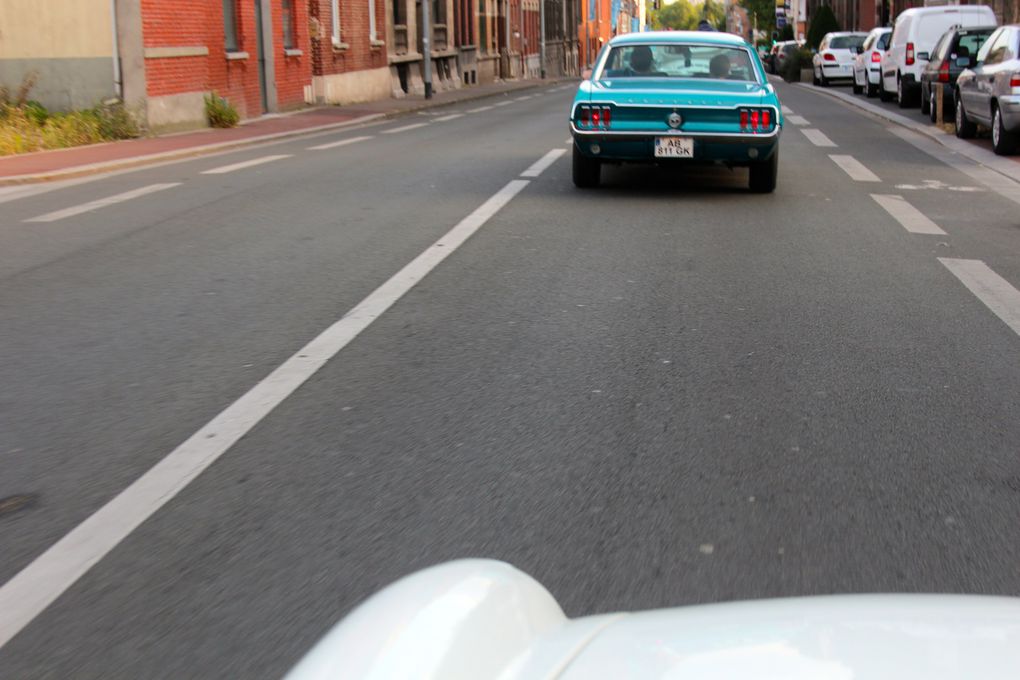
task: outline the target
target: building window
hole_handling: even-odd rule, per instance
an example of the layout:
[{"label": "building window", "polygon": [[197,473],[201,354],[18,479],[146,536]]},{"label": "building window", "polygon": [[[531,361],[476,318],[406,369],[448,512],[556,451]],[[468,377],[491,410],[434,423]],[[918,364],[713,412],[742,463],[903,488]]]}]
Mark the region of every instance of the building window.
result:
[{"label": "building window", "polygon": [[432,3],[433,15],[433,21],[434,25],[446,25],[446,17],[447,15],[446,0],[436,0]]},{"label": "building window", "polygon": [[332,42],[335,46],[341,44],[341,34],[340,11],[340,7],[339,0],[331,0],[331,16],[332,38]]},{"label": "building window", "polygon": [[293,0],[282,0],[282,19],[283,43],[285,49],[293,49],[295,46],[295,41],[294,30],[295,26],[294,15],[294,5]]},{"label": "building window", "polygon": [[223,0],[224,33],[225,35],[225,47],[226,51],[239,51],[237,31],[236,8],[236,0]]},{"label": "building window", "polygon": [[405,0],[393,0],[393,19],[394,25],[398,25],[401,26],[406,25],[406,17]]},{"label": "building window", "polygon": [[377,41],[378,39],[377,35],[376,12],[375,0],[368,0],[369,20],[369,35],[370,41]]}]

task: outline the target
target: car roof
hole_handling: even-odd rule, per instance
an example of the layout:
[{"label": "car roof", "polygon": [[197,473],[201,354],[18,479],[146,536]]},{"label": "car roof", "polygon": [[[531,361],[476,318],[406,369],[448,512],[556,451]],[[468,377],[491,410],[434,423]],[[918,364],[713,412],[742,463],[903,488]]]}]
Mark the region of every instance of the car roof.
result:
[{"label": "car roof", "polygon": [[679,43],[694,43],[746,47],[747,43],[738,36],[721,32],[697,31],[652,31],[646,32],[628,33],[611,38],[610,45],[614,46],[621,45],[648,44]]},{"label": "car roof", "polygon": [[832,32],[828,33],[823,37],[836,37],[855,36],[859,35],[866,36],[867,34],[866,32],[852,31],[839,31],[837,32]]}]

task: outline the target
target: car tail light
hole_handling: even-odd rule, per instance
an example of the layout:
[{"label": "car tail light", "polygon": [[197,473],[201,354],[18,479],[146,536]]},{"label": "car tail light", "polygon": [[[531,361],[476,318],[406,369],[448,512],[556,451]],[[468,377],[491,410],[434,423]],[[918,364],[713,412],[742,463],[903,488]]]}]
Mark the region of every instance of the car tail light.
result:
[{"label": "car tail light", "polygon": [[771,130],[773,125],[773,113],[771,109],[740,109],[739,115],[741,131],[747,133],[767,132]]},{"label": "car tail light", "polygon": [[1020,88],[1020,73],[1014,73],[1011,77],[1009,84],[1011,88]]},{"label": "car tail light", "polygon": [[874,63],[880,63],[882,59],[882,55],[878,52],[873,51],[871,54],[871,62]]},{"label": "car tail light", "polygon": [[939,68],[938,77],[939,82],[946,83],[950,82],[950,70],[948,61],[944,61]]},{"label": "car tail light", "polygon": [[835,62],[836,58],[834,54],[828,52],[823,54],[823,60],[828,61]]},{"label": "car tail light", "polygon": [[579,127],[605,128],[609,128],[611,121],[611,111],[610,107],[598,107],[582,106],[579,108],[578,119]]},{"label": "car tail light", "polygon": [[611,123],[611,109],[608,107],[604,107],[602,110],[602,124],[604,128],[609,128]]},{"label": "car tail light", "polygon": [[589,107],[581,106],[579,114],[579,121],[581,126],[588,126],[590,123],[590,118],[591,112]]},{"label": "car tail light", "polygon": [[591,121],[592,127],[597,127],[600,125],[601,117],[601,111],[598,107],[591,110]]},{"label": "car tail light", "polygon": [[909,66],[915,64],[915,52],[914,43],[908,42],[906,45],[905,60],[905,64]]}]

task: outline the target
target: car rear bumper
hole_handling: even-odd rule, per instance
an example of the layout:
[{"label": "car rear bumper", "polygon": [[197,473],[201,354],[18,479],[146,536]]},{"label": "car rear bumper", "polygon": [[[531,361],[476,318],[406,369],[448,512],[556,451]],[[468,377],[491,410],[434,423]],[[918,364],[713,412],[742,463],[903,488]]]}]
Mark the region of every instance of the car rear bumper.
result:
[{"label": "car rear bumper", "polygon": [[[658,134],[579,130],[571,126],[575,146],[584,156],[595,159],[618,162],[655,163],[666,162],[675,163],[720,162],[735,165],[739,165],[767,159],[776,151],[781,131],[779,127],[770,133],[749,135],[745,134],[668,133]],[[655,138],[664,136],[691,137],[694,141],[694,157],[690,159],[674,159],[656,158],[654,154]]]},{"label": "car rear bumper", "polygon": [[[823,63],[821,67],[823,73],[827,79],[842,79],[840,78],[850,79],[854,78],[852,65],[836,64],[827,64]],[[842,67],[846,66],[848,70],[844,71]]]},{"label": "car rear bumper", "polygon": [[1000,96],[997,101],[999,105],[1004,127],[1009,131],[1013,132],[1020,130],[1020,95]]}]

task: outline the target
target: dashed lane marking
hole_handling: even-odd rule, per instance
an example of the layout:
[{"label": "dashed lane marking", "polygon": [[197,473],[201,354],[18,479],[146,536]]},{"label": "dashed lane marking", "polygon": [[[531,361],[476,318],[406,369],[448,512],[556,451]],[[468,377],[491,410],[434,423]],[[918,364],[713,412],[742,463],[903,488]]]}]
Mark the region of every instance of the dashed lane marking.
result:
[{"label": "dashed lane marking", "polygon": [[433,119],[437,122],[444,122],[456,119],[464,116],[466,114],[460,113],[454,113]]},{"label": "dashed lane marking", "polygon": [[815,129],[800,129],[804,136],[815,145],[821,147],[836,147],[837,145],[823,133],[819,130]]},{"label": "dashed lane marking", "polygon": [[160,183],[150,185],[104,198],[27,219],[24,222],[51,222],[63,219],[122,202],[178,186],[182,183]]},{"label": "dashed lane marking", "polygon": [[507,100],[496,103],[492,106],[496,107],[500,107],[509,105],[513,103],[513,101],[511,100]]},{"label": "dashed lane marking", "polygon": [[793,115],[794,111],[787,106],[785,105],[781,105],[781,109],[784,114],[787,115]]},{"label": "dashed lane marking", "polygon": [[829,155],[829,157],[855,181],[870,182],[877,182],[881,181],[879,177],[852,156],[848,155]]},{"label": "dashed lane marking", "polygon": [[918,234],[945,235],[945,231],[899,195],[891,195],[871,194],[872,198],[881,206],[909,232]]},{"label": "dashed lane marking", "polygon": [[468,110],[467,113],[478,113],[493,109],[493,105],[486,105],[488,106],[483,106]]},{"label": "dashed lane marking", "polygon": [[566,153],[566,149],[557,148],[549,151],[544,156],[534,163],[521,174],[522,177],[528,177],[532,178],[537,177],[546,169],[550,166],[559,158]]},{"label": "dashed lane marking", "polygon": [[356,137],[310,147],[306,150],[325,150],[345,146],[374,138],[371,136],[359,136],[361,137]]},{"label": "dashed lane marking", "polygon": [[1016,333],[1020,335],[1020,292],[1007,281],[996,273],[984,262],[980,260],[945,258],[937,258],[945,266],[983,303]]},{"label": "dashed lane marking", "polygon": [[292,157],[292,155],[286,154],[280,154],[261,157],[224,166],[219,167],[204,171],[200,174],[224,174],[256,166],[275,161]]},{"label": "dashed lane marking", "polygon": [[796,125],[801,126],[806,126],[811,124],[802,116],[798,115],[788,115],[787,120]]},{"label": "dashed lane marking", "polygon": [[427,126],[429,123],[419,123],[411,124],[403,126],[382,131],[381,134],[394,134],[416,129]]}]

